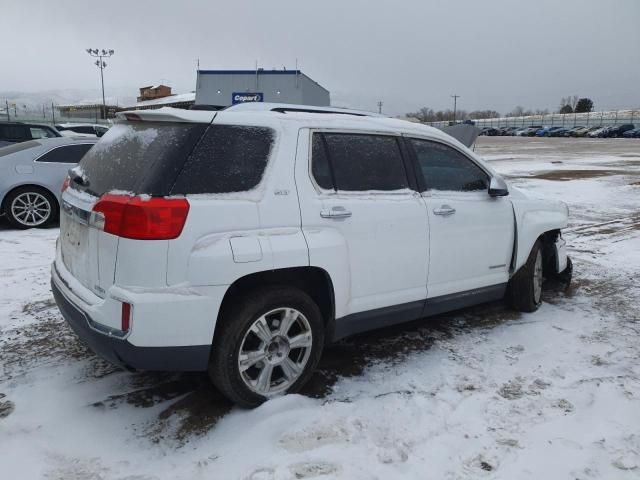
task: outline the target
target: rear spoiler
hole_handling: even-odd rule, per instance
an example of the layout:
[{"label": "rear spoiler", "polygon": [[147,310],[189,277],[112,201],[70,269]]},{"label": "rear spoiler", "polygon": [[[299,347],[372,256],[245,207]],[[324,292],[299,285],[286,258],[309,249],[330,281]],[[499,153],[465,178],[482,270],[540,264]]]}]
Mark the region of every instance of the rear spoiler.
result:
[{"label": "rear spoiler", "polygon": [[457,140],[469,148],[473,145],[478,136],[481,131],[482,130],[474,125],[468,124],[458,124],[456,125],[439,128],[439,129]]},{"label": "rear spoiler", "polygon": [[213,111],[200,111],[188,110],[166,107],[158,109],[142,110],[135,110],[120,112],[116,113],[116,117],[119,121],[150,122],[169,122],[192,123],[211,123],[217,112]]}]

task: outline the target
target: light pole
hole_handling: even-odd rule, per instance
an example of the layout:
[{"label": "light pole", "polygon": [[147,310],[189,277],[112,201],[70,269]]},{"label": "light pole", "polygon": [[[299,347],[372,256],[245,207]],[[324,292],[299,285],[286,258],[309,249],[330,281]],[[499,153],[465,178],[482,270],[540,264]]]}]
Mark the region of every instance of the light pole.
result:
[{"label": "light pole", "polygon": [[455,125],[456,120],[456,116],[457,100],[460,96],[455,94],[450,96],[454,99],[453,122]]},{"label": "light pole", "polygon": [[93,57],[96,57],[97,59],[94,63],[100,70],[101,77],[102,95],[102,118],[106,120],[106,106],[104,89],[104,85],[103,70],[108,64],[102,59],[112,56],[114,53],[114,49],[104,50],[92,49],[90,48],[85,50]]}]

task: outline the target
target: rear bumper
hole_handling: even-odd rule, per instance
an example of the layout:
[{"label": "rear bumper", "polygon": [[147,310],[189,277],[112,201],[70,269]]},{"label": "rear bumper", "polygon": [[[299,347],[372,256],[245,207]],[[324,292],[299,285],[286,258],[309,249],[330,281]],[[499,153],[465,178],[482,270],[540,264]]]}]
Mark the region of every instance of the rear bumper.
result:
[{"label": "rear bumper", "polygon": [[98,331],[91,326],[92,320],[82,309],[71,301],[65,293],[66,287],[62,281],[57,275],[54,267],[52,275],[51,285],[54,298],[64,318],[81,340],[94,352],[112,364],[131,370],[178,371],[203,371],[207,369],[210,352],[210,345],[144,347],[132,345],[129,341]]}]

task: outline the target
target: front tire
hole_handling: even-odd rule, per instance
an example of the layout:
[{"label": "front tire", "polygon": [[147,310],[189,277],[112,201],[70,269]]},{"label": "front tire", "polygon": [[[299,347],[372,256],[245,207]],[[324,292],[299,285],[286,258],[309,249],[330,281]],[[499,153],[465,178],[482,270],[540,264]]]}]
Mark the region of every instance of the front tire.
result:
[{"label": "front tire", "polygon": [[532,249],[526,262],[510,280],[507,294],[510,305],[515,309],[522,312],[534,312],[539,308],[542,302],[543,266],[542,250],[540,240],[537,240]]},{"label": "front tire", "polygon": [[18,188],[9,193],[6,198],[4,205],[5,213],[10,224],[18,229],[41,228],[47,227],[53,223],[57,217],[58,213],[58,206],[57,201],[51,193],[44,189],[30,186]]},{"label": "front tire", "polygon": [[271,287],[253,291],[241,299],[224,314],[214,340],[208,373],[216,386],[230,401],[247,408],[252,408],[275,396],[296,392],[308,381],[319,361],[324,343],[324,326],[321,312],[313,300],[303,291],[289,287]]}]

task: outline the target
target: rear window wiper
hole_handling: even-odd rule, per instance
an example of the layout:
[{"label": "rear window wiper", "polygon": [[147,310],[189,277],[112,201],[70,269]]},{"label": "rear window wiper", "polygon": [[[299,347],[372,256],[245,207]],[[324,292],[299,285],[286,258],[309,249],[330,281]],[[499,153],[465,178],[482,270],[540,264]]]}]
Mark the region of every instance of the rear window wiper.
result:
[{"label": "rear window wiper", "polygon": [[80,173],[74,168],[74,169],[69,170],[69,173],[71,181],[79,185],[84,187],[88,187],[90,184],[89,180],[84,175]]}]

